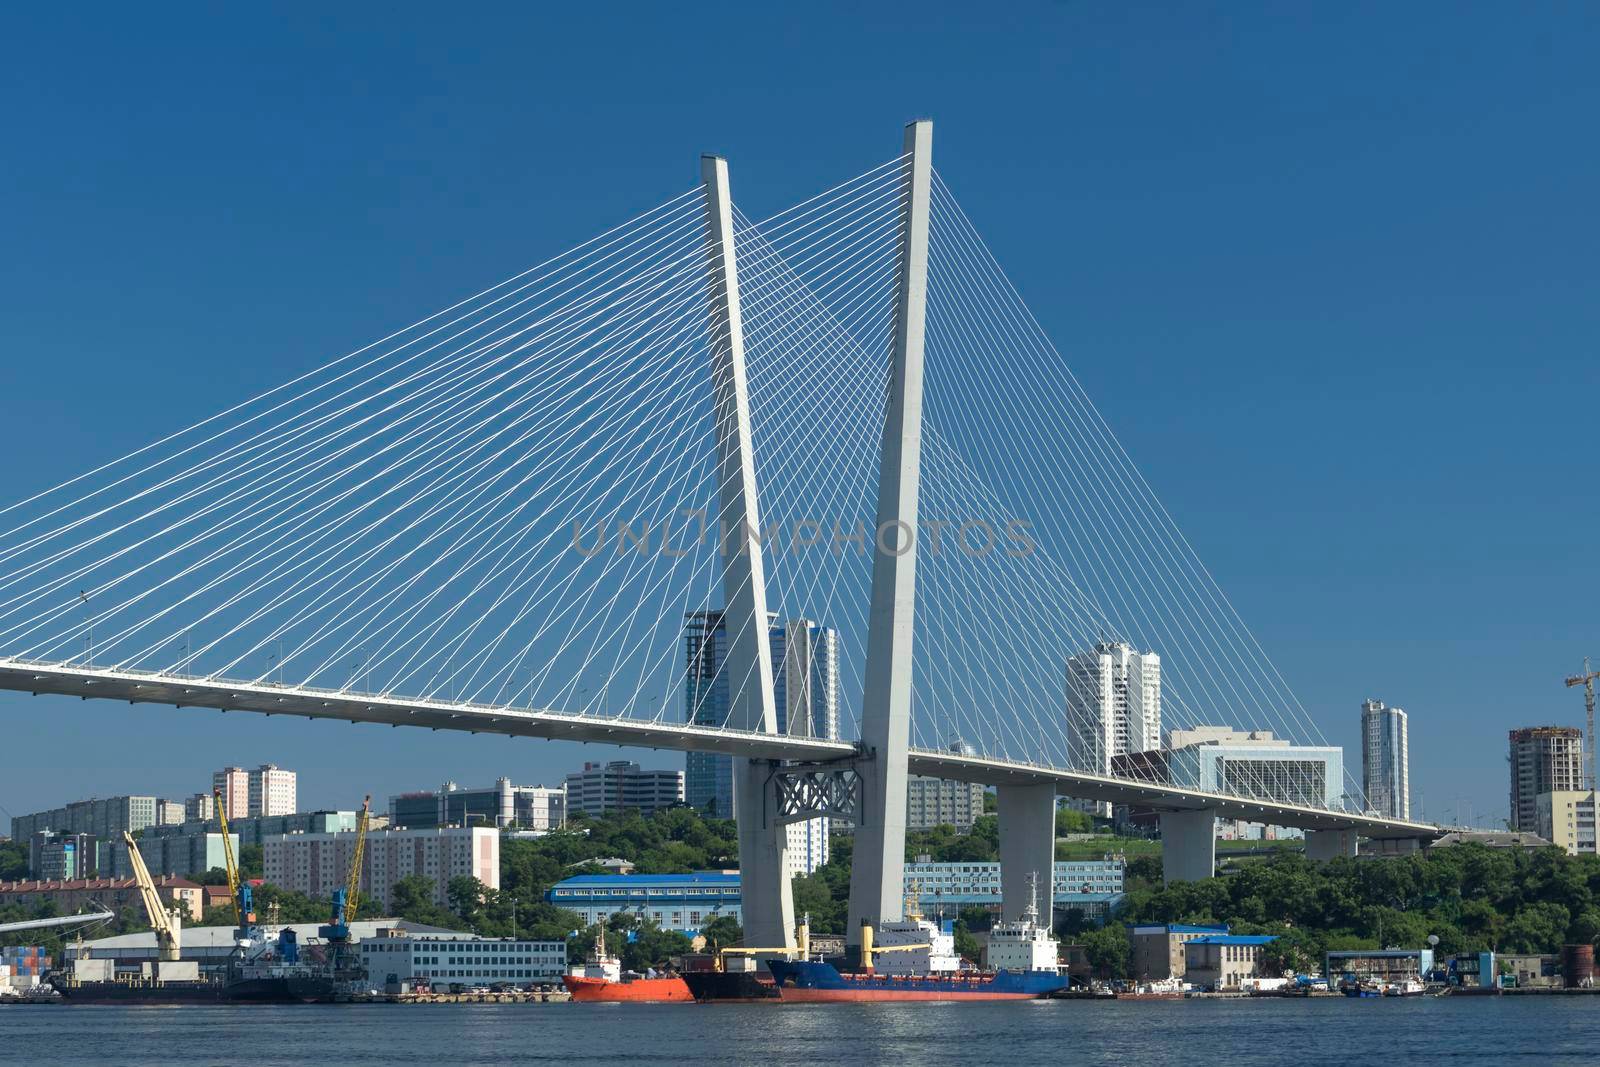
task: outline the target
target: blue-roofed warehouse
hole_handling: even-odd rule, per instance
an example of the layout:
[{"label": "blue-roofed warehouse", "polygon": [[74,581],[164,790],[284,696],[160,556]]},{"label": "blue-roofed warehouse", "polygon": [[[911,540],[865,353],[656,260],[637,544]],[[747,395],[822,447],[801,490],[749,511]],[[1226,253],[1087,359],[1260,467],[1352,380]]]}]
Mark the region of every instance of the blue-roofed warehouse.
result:
[{"label": "blue-roofed warehouse", "polygon": [[549,890],[547,898],[553,905],[579,913],[587,923],[599,923],[620,912],[656,921],[662,928],[694,933],[714,918],[727,915],[742,922],[740,879],[736,872],[700,872],[685,874],[578,875],[559,882]]},{"label": "blue-roofed warehouse", "polygon": [[1163,924],[1129,924],[1128,932],[1133,951],[1132,977],[1142,981],[1153,981],[1184,977],[1186,972],[1185,943],[1195,937],[1230,933],[1226,925],[1194,925],[1167,923]]}]

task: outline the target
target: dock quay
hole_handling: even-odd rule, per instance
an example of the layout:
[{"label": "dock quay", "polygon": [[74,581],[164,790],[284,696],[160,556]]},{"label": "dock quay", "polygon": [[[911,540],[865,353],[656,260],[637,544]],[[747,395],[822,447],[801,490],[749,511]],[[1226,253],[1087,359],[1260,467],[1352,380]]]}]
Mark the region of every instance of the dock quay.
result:
[{"label": "dock quay", "polygon": [[570,994],[564,990],[542,990],[538,991],[517,991],[474,993],[470,992],[454,993],[375,993],[353,994],[337,998],[336,1002],[345,1003],[461,1004],[468,1003],[523,1004],[565,1002],[570,1000]]}]

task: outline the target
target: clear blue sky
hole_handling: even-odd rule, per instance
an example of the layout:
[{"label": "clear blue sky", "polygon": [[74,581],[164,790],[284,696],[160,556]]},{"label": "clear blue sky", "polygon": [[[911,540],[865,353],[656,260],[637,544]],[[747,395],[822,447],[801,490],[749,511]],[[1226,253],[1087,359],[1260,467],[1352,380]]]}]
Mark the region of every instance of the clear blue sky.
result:
[{"label": "clear blue sky", "polygon": [[[8,119],[0,168],[0,438],[7,500],[45,486],[370,340],[693,185],[701,151],[729,156],[746,209],[771,211],[894,154],[905,119],[927,115],[938,123],[939,166],[1109,420],[1320,725],[1357,765],[1358,702],[1374,695],[1411,711],[1413,793],[1430,815],[1504,813],[1506,728],[1581,721],[1582,699],[1559,684],[1587,652],[1600,657],[1597,432],[1600,397],[1600,140],[1600,11],[1589,5],[1117,5],[1108,3],[707,5],[355,5],[265,13],[172,7],[8,13],[0,75]],[[607,749],[0,696],[0,805],[16,814],[98,792],[194,793],[217,765],[273,761],[300,770],[303,803],[340,806],[441,781],[548,780]]]}]

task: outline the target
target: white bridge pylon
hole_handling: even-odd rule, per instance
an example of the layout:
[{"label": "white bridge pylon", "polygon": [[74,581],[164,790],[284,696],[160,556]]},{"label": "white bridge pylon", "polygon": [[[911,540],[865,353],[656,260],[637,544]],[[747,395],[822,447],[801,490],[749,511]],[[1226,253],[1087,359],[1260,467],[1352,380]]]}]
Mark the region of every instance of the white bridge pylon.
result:
[{"label": "white bridge pylon", "polygon": [[[1049,872],[1056,795],[1171,812],[1171,836],[1200,839],[1210,814],[1347,835],[1314,841],[1314,852],[1349,852],[1355,835],[1425,837],[1430,827],[1371,815],[1339,752],[1327,744],[1056,351],[931,161],[931,123],[911,123],[897,157],[759,221],[732,199],[726,161],[705,156],[700,183],[601,235],[388,336],[129,454],[0,508],[0,689],[721,754],[732,758],[749,936],[776,946],[792,935],[785,824],[815,813],[854,820],[851,927],[900,915],[907,775],[926,773],[999,787],[1003,860],[1014,873]],[[1323,776],[1239,758],[1205,785],[1150,743],[1114,752],[1091,708],[1137,704],[1146,741],[1172,730],[1248,731]],[[774,649],[793,623],[828,635],[829,658],[797,666]],[[1105,676],[1106,693],[1085,694],[1078,683],[1094,658],[1138,657],[1142,675]],[[1209,874],[1209,849],[1174,850],[1173,878]]]}]

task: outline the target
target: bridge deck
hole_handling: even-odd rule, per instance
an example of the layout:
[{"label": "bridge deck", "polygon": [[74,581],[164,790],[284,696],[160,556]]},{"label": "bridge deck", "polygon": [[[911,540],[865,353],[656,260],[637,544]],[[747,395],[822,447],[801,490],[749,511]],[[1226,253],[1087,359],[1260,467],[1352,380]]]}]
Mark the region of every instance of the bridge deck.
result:
[{"label": "bridge deck", "polygon": [[[825,762],[851,757],[857,753],[856,744],[617,716],[584,715],[553,710],[516,709],[220,679],[184,678],[141,672],[0,658],[0,690],[236,711],[366,723],[671,750],[710,752],[751,758]],[[1354,829],[1369,837],[1431,837],[1443,832],[1433,825],[1218,794],[986,757],[913,749],[908,760],[912,774],[997,785],[1050,783],[1064,796],[1167,810],[1215,810],[1218,816],[1314,830]]]}]

